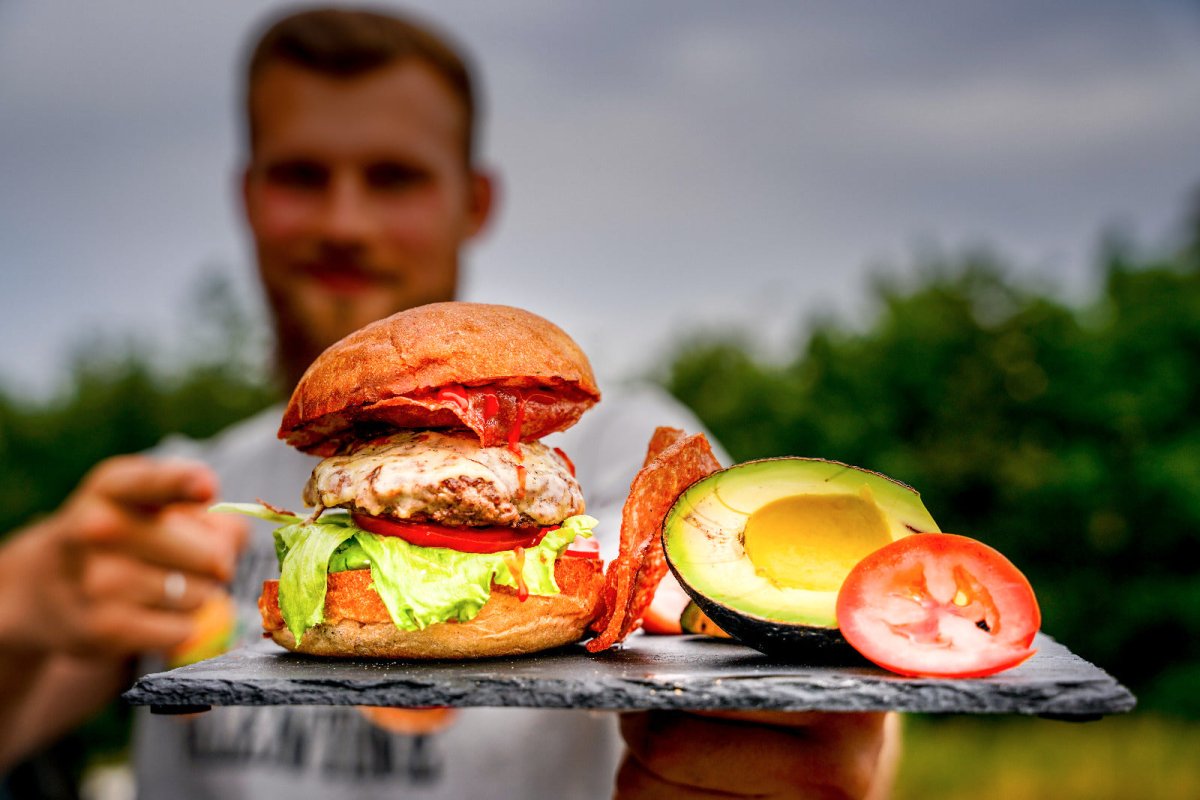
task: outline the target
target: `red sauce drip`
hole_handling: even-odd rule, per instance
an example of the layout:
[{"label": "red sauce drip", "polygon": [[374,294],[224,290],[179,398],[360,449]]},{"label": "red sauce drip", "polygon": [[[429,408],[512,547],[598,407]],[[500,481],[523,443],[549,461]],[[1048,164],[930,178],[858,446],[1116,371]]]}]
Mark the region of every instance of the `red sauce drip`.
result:
[{"label": "red sauce drip", "polygon": [[521,437],[521,428],[523,423],[527,400],[526,394],[517,394],[517,410],[516,415],[508,435],[508,446],[511,452],[519,456],[521,455],[518,445]]},{"label": "red sauce drip", "polygon": [[519,601],[524,602],[529,596],[528,588],[523,575],[523,569],[525,561],[525,549],[519,546],[514,549],[514,557],[507,563],[517,585],[517,595]]},{"label": "red sauce drip", "polygon": [[572,460],[569,458],[561,448],[554,447],[553,450],[565,463],[574,478],[576,475],[576,470]]},{"label": "red sauce drip", "polygon": [[524,498],[526,493],[526,467],[522,464],[517,465],[518,487],[517,498]]},{"label": "red sauce drip", "polygon": [[491,391],[484,394],[484,408],[483,415],[485,421],[492,419],[498,414],[500,407],[499,399],[495,391]]}]

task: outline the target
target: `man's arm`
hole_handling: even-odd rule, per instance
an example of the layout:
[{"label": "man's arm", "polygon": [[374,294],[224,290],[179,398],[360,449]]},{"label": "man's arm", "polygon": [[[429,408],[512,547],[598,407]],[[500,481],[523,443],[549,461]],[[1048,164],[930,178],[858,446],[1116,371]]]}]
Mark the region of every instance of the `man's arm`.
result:
[{"label": "man's arm", "polygon": [[[15,682],[9,683],[7,674],[0,678],[3,683],[4,706],[0,711],[0,769],[6,769],[16,762],[54,741],[102,709],[106,703],[128,684],[132,664],[129,660],[99,659],[89,660],[67,655],[44,656],[36,665],[24,664],[25,670]],[[7,658],[3,667],[10,667]]]},{"label": "man's arm", "polygon": [[126,682],[132,660],[138,653],[168,650],[185,640],[193,629],[192,613],[230,578],[244,533],[243,522],[221,515],[205,515],[203,508],[216,494],[216,479],[206,467],[195,463],[130,456],[111,459],[98,465],[57,512],[13,537],[0,548],[0,771],[92,715]]}]

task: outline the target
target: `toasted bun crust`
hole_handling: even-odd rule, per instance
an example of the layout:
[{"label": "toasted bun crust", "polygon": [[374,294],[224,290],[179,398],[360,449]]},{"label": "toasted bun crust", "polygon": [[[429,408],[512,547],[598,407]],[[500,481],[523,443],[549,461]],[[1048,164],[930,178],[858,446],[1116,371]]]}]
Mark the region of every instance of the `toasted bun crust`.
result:
[{"label": "toasted bun crust", "polygon": [[600,560],[564,556],[556,561],[555,577],[562,593],[551,597],[531,596],[521,602],[512,589],[493,585],[491,597],[474,619],[465,623],[450,622],[435,624],[421,631],[406,631],[394,626],[379,595],[371,587],[370,570],[358,570],[329,574],[325,605],[325,622],[306,631],[299,647],[283,622],[278,602],[278,580],[265,581],[259,604],[265,630],[277,643],[292,651],[320,656],[404,659],[456,659],[504,656],[534,652],[578,641],[599,613],[603,578]]},{"label": "toasted bun crust", "polygon": [[[452,402],[431,403],[432,390],[453,385],[473,387],[486,385],[533,391],[539,396],[523,413],[522,438],[528,441],[571,426],[600,396],[588,359],[575,342],[557,326],[534,313],[507,306],[447,301],[413,308],[366,326],[331,346],[310,366],[295,389],[282,420],[278,436],[301,450],[328,455],[353,436],[353,428],[364,423],[408,428],[473,427],[483,440],[488,438],[481,426],[465,421]],[[506,430],[490,438],[499,439]]]}]

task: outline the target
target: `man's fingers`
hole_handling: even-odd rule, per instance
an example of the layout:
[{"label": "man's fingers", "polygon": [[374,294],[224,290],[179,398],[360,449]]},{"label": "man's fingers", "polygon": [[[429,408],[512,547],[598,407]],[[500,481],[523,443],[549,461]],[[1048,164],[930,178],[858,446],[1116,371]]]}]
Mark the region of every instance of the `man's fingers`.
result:
[{"label": "man's fingers", "polygon": [[219,541],[224,549],[235,555],[243,550],[248,541],[251,529],[248,521],[244,516],[228,514],[215,514],[197,508],[185,510],[180,509],[180,513],[190,514],[192,518],[200,522],[208,531],[207,535]]},{"label": "man's fingers", "polygon": [[217,515],[202,517],[193,514],[165,512],[153,524],[140,524],[132,527],[128,536],[120,542],[120,551],[169,570],[177,570],[196,573],[224,582],[232,577],[236,561],[237,551],[236,547],[237,537],[230,532],[230,526]]},{"label": "man's fingers", "polygon": [[105,498],[133,512],[140,511],[151,512],[175,503],[208,503],[215,497],[217,492],[217,480],[211,470],[201,463],[179,459],[153,459],[141,456],[121,456],[104,461],[89,474],[84,485]]},{"label": "man's fingers", "polygon": [[835,719],[818,726],[783,727],[744,720],[666,712],[645,712],[622,715],[621,730],[632,756],[647,770],[665,782],[737,795],[832,796],[862,797],[869,788],[882,742],[883,715],[873,715],[872,720],[853,720],[840,727]]},{"label": "man's fingers", "polygon": [[[842,748],[843,757],[853,756],[862,761],[861,769],[874,771],[871,786],[866,796],[869,800],[882,800],[890,796],[898,768],[901,743],[900,717],[897,713],[867,712],[857,713],[748,711],[695,711],[697,715],[783,727],[806,728],[808,737],[822,740],[835,748]],[[873,767],[869,766],[875,742],[881,737],[882,741]]]},{"label": "man's fingers", "polygon": [[83,580],[83,592],[87,601],[96,603],[123,602],[136,606],[174,611],[193,611],[220,589],[220,585],[208,577],[200,574],[167,569],[132,558],[120,553],[97,553],[88,563]]},{"label": "man's fingers", "polygon": [[91,611],[85,628],[72,638],[70,645],[79,655],[92,656],[99,654],[122,656],[151,651],[165,651],[177,646],[190,636],[196,623],[189,613],[148,608],[122,603],[107,603]]},{"label": "man's fingers", "polygon": [[871,736],[883,724],[884,712],[829,713],[824,712],[758,711],[694,711],[696,715],[713,718],[790,728],[802,728],[822,738]]},{"label": "man's fingers", "polygon": [[631,753],[626,752],[617,774],[614,800],[731,800],[731,796],[728,792],[706,790],[695,787],[682,786],[670,782],[648,769]]},{"label": "man's fingers", "polygon": [[696,715],[718,719],[734,720],[785,727],[810,728],[822,722],[829,714],[825,712],[756,711],[733,710],[729,711],[698,711],[690,712]]},{"label": "man's fingers", "polygon": [[243,521],[226,515],[206,515],[198,504],[213,500],[218,483],[210,469],[200,463],[181,460],[156,460],[140,456],[121,456],[102,462],[86,479],[71,508],[69,536],[77,542],[113,547],[163,567],[207,575],[226,581],[232,576],[237,554],[245,542],[247,527]]}]

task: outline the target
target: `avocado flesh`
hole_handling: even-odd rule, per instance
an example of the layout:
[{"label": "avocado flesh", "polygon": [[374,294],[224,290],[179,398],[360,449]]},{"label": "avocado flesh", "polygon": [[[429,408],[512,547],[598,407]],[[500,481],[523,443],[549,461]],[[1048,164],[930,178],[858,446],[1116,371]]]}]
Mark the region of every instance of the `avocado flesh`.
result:
[{"label": "avocado flesh", "polygon": [[668,561],[682,585],[716,624],[751,646],[771,653],[824,650],[841,651],[845,646],[837,629],[835,609],[838,590],[851,568],[867,554],[892,541],[913,533],[939,530],[913,489],[879,474],[833,461],[791,457],[743,463],[706,477],[682,493],[664,521],[663,539]]}]

